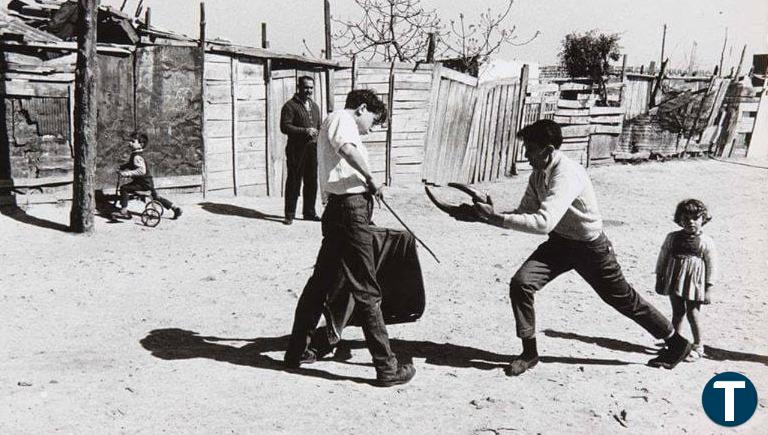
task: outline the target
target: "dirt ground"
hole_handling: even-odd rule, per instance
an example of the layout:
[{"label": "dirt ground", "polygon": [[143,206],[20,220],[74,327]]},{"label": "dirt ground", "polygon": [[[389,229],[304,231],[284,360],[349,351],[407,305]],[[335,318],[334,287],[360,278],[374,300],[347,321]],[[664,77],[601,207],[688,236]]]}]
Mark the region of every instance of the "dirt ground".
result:
[{"label": "dirt ground", "polygon": [[[281,199],[176,196],[185,213],[179,221],[165,220],[153,230],[136,221],[114,224],[98,218],[96,234],[86,238],[61,231],[68,220],[69,205],[34,205],[22,212],[0,215],[0,350],[0,433],[295,433],[388,434],[411,433],[501,434],[508,433],[761,433],[768,423],[768,330],[765,326],[768,297],[768,170],[700,160],[590,168],[607,229],[628,280],[665,313],[671,313],[668,301],[652,292],[656,254],[666,233],[677,229],[671,218],[677,201],[695,196],[709,205],[714,218],[704,229],[718,244],[722,277],[711,304],[703,309],[704,336],[710,357],[669,371],[645,366],[656,346],[652,336],[605,305],[574,272],[561,277],[538,294],[537,307],[541,364],[518,379],[505,377],[501,367],[520,350],[508,298],[508,279],[543,237],[454,221],[430,205],[420,186],[388,190],[389,203],[442,260],[439,265],[421,248],[420,256],[427,293],[427,309],[421,321],[388,328],[396,352],[412,357],[418,372],[410,384],[385,390],[370,385],[374,372],[359,328],[345,330],[345,354],[289,373],[280,365],[297,298],[310,273],[320,242],[320,224],[300,221],[289,227],[281,225]],[[701,406],[702,388],[714,374],[725,371],[744,372],[756,385],[760,403],[751,421],[734,430],[717,426],[706,417]],[[527,175],[479,186],[490,192],[500,209],[513,209],[523,192]],[[374,218],[378,225],[400,227],[384,208]],[[462,198],[441,188],[442,197]]]}]

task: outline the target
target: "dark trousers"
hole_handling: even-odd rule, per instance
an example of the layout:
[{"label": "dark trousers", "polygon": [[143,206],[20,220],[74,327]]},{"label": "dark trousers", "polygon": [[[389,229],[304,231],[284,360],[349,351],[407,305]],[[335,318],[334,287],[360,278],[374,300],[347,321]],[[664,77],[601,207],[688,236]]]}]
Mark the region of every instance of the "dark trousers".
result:
[{"label": "dark trousers", "polygon": [[161,204],[166,209],[170,209],[174,206],[172,202],[158,195],[153,185],[135,181],[131,181],[130,183],[120,186],[120,201],[122,208],[127,208],[130,194],[139,191],[149,191],[152,198]]},{"label": "dark trousers", "polygon": [[514,275],[510,283],[510,297],[516,324],[517,336],[521,338],[533,338],[535,333],[534,293],[559,275],[573,269],[591,286],[602,300],[645,329],[657,339],[666,338],[674,332],[671,322],[660,312],[641,297],[625,279],[615,256],[612,245],[604,233],[595,240],[588,242],[573,241],[551,233],[549,239],[538,247]]},{"label": "dark trousers", "polygon": [[308,143],[299,145],[291,144],[286,147],[286,158],[287,170],[285,190],[285,215],[288,217],[295,217],[296,205],[299,195],[300,190],[302,190],[303,215],[306,216],[316,215],[315,204],[318,186],[317,179],[317,152],[315,143]]},{"label": "dark trousers", "polygon": [[369,195],[355,194],[330,197],[322,218],[323,239],[314,270],[303,291],[296,308],[292,332],[285,358],[287,360],[297,360],[311,342],[313,333],[323,311],[339,303],[347,303],[350,293],[357,313],[360,317],[362,329],[377,372],[388,372],[396,370],[397,360],[390,347],[387,330],[381,310],[381,290],[376,278],[373,238],[370,222],[372,211],[372,199]]}]

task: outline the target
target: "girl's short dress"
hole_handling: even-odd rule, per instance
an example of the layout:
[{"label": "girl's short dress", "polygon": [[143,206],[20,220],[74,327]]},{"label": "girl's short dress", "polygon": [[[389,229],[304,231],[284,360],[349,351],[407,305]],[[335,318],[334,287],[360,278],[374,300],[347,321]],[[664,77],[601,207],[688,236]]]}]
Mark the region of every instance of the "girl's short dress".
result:
[{"label": "girl's short dress", "polygon": [[707,284],[713,284],[715,279],[715,255],[714,244],[711,238],[702,234],[690,234],[680,230],[668,234],[662,246],[657,262],[656,270],[657,278],[661,280],[661,286],[656,288],[659,294],[667,295],[674,294],[686,300],[705,302],[705,291]]}]

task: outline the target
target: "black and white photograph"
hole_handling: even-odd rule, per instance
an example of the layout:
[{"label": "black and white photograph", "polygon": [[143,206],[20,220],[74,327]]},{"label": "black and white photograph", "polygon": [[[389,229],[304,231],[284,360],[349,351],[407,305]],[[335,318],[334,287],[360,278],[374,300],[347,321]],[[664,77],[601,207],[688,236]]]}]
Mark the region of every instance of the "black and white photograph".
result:
[{"label": "black and white photograph", "polygon": [[475,3],[437,0],[0,0],[0,434],[469,434],[763,434],[768,426],[768,5],[764,0],[484,0]]}]

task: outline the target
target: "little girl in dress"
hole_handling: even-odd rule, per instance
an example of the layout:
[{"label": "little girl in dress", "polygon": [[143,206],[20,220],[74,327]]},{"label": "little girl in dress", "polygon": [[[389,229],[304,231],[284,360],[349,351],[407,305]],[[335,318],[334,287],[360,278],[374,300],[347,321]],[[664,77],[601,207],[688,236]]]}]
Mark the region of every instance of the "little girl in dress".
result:
[{"label": "little girl in dress", "polygon": [[699,313],[701,305],[710,303],[710,293],[716,278],[716,254],[713,240],[702,233],[702,227],[712,219],[704,203],[695,199],[687,199],[678,204],[675,213],[674,220],[682,229],[668,234],[662,246],[658,257],[656,269],[656,292],[663,295],[668,295],[671,302],[673,315],[672,322],[675,330],[680,333],[683,317],[687,316],[693,337],[693,348],[686,361],[694,361],[704,356],[704,349],[701,339],[701,327]]}]

